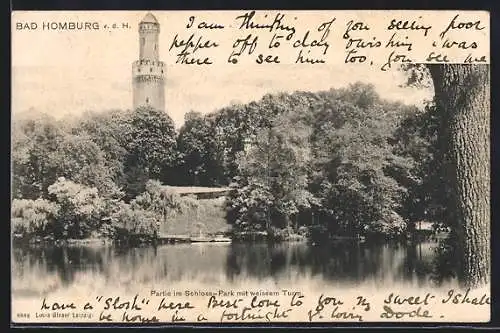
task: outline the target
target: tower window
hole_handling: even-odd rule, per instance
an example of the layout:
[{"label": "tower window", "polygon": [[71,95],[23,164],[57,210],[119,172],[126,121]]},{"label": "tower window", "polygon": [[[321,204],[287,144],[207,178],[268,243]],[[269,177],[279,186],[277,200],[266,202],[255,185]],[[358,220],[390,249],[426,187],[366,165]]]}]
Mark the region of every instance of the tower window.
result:
[{"label": "tower window", "polygon": [[157,44],[155,44],[155,48],[154,46],[155,52],[157,49]]},{"label": "tower window", "polygon": [[154,71],[153,70],[151,66],[150,68],[150,72]]},{"label": "tower window", "polygon": [[143,36],[141,39],[141,46],[144,46],[145,44],[145,39]]},{"label": "tower window", "polygon": [[161,71],[162,75],[164,72],[162,69]]},{"label": "tower window", "polygon": [[146,103],[149,104],[149,98],[146,98]]}]

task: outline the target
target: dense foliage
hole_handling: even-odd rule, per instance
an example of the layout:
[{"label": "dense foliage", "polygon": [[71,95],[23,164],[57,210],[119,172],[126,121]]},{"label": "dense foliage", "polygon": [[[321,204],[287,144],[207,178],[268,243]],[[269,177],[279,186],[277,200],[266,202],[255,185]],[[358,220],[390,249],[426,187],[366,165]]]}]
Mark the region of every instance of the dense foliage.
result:
[{"label": "dense foliage", "polygon": [[226,203],[227,222],[238,230],[291,230],[297,232],[305,228],[319,235],[372,235],[391,236],[404,235],[414,222],[420,220],[445,221],[445,198],[440,171],[443,163],[438,137],[440,121],[433,105],[429,103],[424,110],[382,100],[372,86],[358,83],[345,88],[313,93],[307,92],[267,95],[258,101],[245,104],[234,104],[205,115],[193,111],[186,114],[183,126],[176,132],[172,121],[167,114],[151,109],[142,108],[134,111],[113,111],[85,114],[79,119],[54,119],[46,115],[16,118],[13,125],[13,223],[15,232],[51,235],[57,238],[82,238],[100,235],[112,237],[126,232],[151,234],[178,214],[199,205],[196,200],[171,194],[161,185],[229,186],[233,189]]}]

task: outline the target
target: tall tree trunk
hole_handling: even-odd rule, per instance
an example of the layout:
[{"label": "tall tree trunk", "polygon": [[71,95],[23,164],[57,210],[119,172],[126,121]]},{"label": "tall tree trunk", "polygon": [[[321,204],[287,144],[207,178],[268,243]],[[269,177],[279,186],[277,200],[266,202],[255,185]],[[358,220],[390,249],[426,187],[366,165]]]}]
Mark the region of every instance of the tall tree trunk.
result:
[{"label": "tall tree trunk", "polygon": [[434,85],[437,106],[441,111],[446,119],[448,156],[451,167],[447,173],[447,180],[451,186],[453,215],[455,219],[455,229],[458,239],[458,246],[462,283],[467,286],[476,287],[489,283],[490,279],[490,138],[490,77],[488,65],[472,65],[452,64],[450,65],[428,65]]}]

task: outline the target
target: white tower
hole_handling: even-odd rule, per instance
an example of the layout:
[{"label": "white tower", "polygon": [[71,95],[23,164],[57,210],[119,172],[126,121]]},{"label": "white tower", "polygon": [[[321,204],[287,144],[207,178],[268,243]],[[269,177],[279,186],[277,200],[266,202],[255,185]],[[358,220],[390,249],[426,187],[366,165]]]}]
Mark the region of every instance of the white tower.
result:
[{"label": "white tower", "polygon": [[165,64],[159,60],[159,40],[160,26],[154,15],[148,13],[139,24],[139,60],[135,61],[132,66],[133,76],[133,105],[134,109],[143,106],[147,106],[164,111],[165,109],[165,94],[164,89],[165,79]]}]

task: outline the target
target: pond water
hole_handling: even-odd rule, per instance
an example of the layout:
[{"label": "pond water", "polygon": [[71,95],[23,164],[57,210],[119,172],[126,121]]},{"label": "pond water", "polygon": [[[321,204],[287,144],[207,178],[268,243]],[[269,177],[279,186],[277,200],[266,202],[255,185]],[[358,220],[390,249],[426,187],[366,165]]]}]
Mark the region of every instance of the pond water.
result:
[{"label": "pond water", "polygon": [[157,284],[170,285],[179,282],[199,282],[219,285],[235,283],[270,281],[289,285],[300,282],[321,285],[351,285],[400,283],[417,287],[432,286],[436,279],[441,280],[443,271],[437,268],[436,242],[422,242],[415,244],[373,244],[344,241],[315,246],[304,243],[286,243],[278,244],[256,243],[209,243],[185,244],[123,248],[112,246],[60,246],[14,247],[12,255],[12,293],[19,296],[47,294],[65,288],[77,287],[86,281],[90,285],[133,287],[138,285],[149,286]]}]

